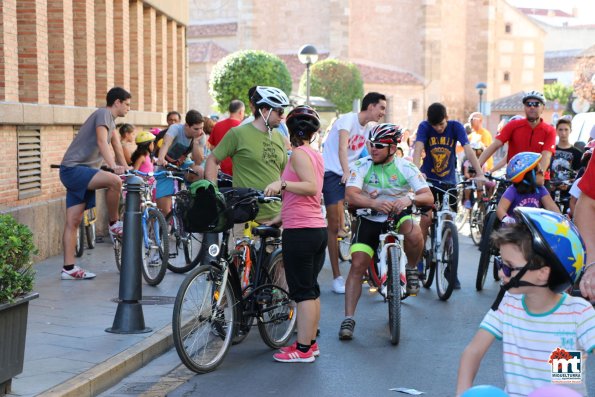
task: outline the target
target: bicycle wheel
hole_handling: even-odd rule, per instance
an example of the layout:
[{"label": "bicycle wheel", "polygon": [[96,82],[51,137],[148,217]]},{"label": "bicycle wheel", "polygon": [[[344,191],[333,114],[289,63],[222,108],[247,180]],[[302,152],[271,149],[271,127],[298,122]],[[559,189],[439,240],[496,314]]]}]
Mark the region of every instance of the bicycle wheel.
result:
[{"label": "bicycle wheel", "polygon": [[121,271],[121,266],[122,246],[122,242],[120,238],[116,237],[117,238],[112,238],[116,266],[119,272]]},{"label": "bicycle wheel", "polygon": [[[249,299],[246,298],[252,291],[254,284],[254,265],[256,261],[255,254],[255,249],[253,245],[239,245],[235,247],[238,254],[233,255],[233,265],[236,266],[237,272],[240,278],[240,283],[242,287],[242,297],[247,300],[242,302],[244,304],[250,304]],[[251,310],[242,310],[243,314],[239,322],[237,331],[232,341],[233,345],[241,343],[246,338],[254,324],[255,316],[250,314]],[[250,255],[251,266],[246,265],[247,261],[244,257]]]},{"label": "bicycle wheel", "polygon": [[229,281],[221,289],[222,275],[222,270],[214,266],[200,266],[188,275],[182,283],[176,297],[173,313],[172,327],[174,344],[181,361],[191,370],[198,373],[204,373],[212,371],[219,366],[229,349],[235,331],[237,314],[233,289]]},{"label": "bicycle wheel", "polygon": [[254,296],[258,303],[258,312],[257,321],[259,332],[265,344],[274,349],[278,349],[286,345],[292,336],[296,325],[297,304],[289,298],[282,253],[280,248],[272,254],[266,274],[266,281],[254,290]]},{"label": "bicycle wheel", "polygon": [[401,296],[400,273],[400,251],[394,246],[389,247],[388,268],[388,289],[387,293],[388,299],[389,325],[391,344],[396,345],[399,343],[400,337],[401,309]]},{"label": "bicycle wheel", "polygon": [[470,227],[470,234],[473,241],[476,246],[480,245],[481,238],[483,229],[483,225],[484,221],[482,207],[476,202],[473,207],[469,221]]},{"label": "bicycle wheel", "polygon": [[[464,207],[463,205],[459,204],[455,219],[455,224],[457,228],[458,231],[460,231],[466,223],[469,216],[469,210]],[[459,203],[461,202],[460,200]]]},{"label": "bicycle wheel", "polygon": [[490,237],[494,229],[497,219],[496,212],[492,211],[487,216],[484,229],[485,233],[480,246],[481,255],[479,260],[476,281],[476,290],[480,291],[483,289],[491,261],[493,249]]},{"label": "bicycle wheel", "polygon": [[169,255],[169,238],[167,232],[167,225],[163,215],[157,208],[147,208],[147,216],[144,233],[144,239],[143,243],[144,249],[144,253],[142,263],[142,271],[143,277],[148,285],[155,286],[159,284],[164,278],[167,266]]},{"label": "bicycle wheel", "polygon": [[[209,243],[205,243],[204,236],[209,234],[195,233],[190,233],[185,231],[181,220],[177,215],[173,215],[172,222],[172,229],[169,236],[175,237],[175,242],[176,252],[181,248],[183,252],[183,258],[176,255],[168,261],[167,268],[174,273],[185,273],[191,270],[200,264],[207,264],[202,261],[208,250]],[[215,233],[214,238],[218,238]],[[213,237],[209,241],[213,241]]]},{"label": "bicycle wheel", "polygon": [[420,277],[422,284],[424,288],[430,288],[433,282],[434,275],[436,266],[435,259],[433,254],[434,252],[435,236],[436,232],[434,223],[430,227],[423,252],[422,263],[423,268],[420,273]]},{"label": "bicycle wheel", "polygon": [[86,236],[87,246],[90,250],[95,248],[96,236],[96,230],[95,223],[91,223],[91,224],[85,227],[86,231]]},{"label": "bicycle wheel", "polygon": [[351,245],[352,229],[352,222],[350,213],[345,208],[344,213],[345,224],[344,227],[347,236],[338,238],[339,258],[343,261],[347,261],[351,260],[351,256],[350,249]]},{"label": "bicycle wheel", "polygon": [[438,255],[436,266],[436,289],[439,298],[444,301],[448,300],[453,292],[457,277],[458,257],[458,236],[456,227],[453,222],[448,220],[444,222],[444,228],[442,232],[442,237],[441,246]]},{"label": "bicycle wheel", "polygon": [[77,229],[76,243],[75,252],[75,257],[80,257],[82,256],[84,252],[86,235],[85,231],[84,220],[80,220],[82,221]]}]

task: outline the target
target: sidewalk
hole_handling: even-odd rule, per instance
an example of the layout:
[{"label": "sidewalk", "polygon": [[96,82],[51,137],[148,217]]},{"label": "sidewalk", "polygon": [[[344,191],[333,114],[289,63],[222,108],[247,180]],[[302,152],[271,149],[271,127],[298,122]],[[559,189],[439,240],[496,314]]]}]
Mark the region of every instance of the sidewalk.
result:
[{"label": "sidewalk", "polygon": [[185,275],[175,274],[169,271],[160,285],[156,287],[147,286],[143,280],[143,312],[146,326],[152,329],[150,333],[136,334],[116,334],[105,332],[113,323],[116,311],[119,286],[119,273],[116,268],[112,246],[108,239],[91,250],[87,250],[77,262],[80,266],[97,274],[94,280],[64,281],[60,279],[62,256],[52,257],[35,265],[36,277],[34,291],[39,293],[39,298],[30,302],[29,309],[24,370],[12,382],[12,396],[56,395],[89,396],[98,394],[173,346],[171,335],[171,323],[173,304],[178,288]]}]

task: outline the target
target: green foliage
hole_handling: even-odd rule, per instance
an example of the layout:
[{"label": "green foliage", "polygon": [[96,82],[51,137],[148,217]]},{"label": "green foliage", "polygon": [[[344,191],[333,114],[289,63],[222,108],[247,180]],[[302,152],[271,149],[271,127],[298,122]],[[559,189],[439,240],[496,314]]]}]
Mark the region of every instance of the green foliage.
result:
[{"label": "green foliage", "polygon": [[[352,109],[353,99],[362,98],[364,94],[363,81],[359,70],[353,63],[341,61],[334,59],[325,59],[312,65],[310,69],[310,92],[311,96],[321,96],[333,102],[341,113],[350,112]],[[301,78],[299,91],[301,95],[306,95],[306,71]]]},{"label": "green foliage", "polygon": [[553,101],[557,99],[561,105],[566,105],[569,99],[573,92],[573,87],[566,86],[560,83],[556,82],[556,83],[544,85],[544,95],[548,101]]},{"label": "green foliage", "polygon": [[25,294],[32,291],[34,278],[31,256],[37,252],[33,242],[33,237],[31,231],[27,226],[20,224],[11,216],[6,214],[0,214],[0,303],[11,303],[20,295]]},{"label": "green foliage", "polygon": [[292,88],[291,76],[286,65],[279,57],[263,51],[247,50],[233,53],[220,60],[214,67],[211,74],[209,84],[209,92],[214,100],[217,110],[222,113],[227,111],[230,101],[236,99],[242,100],[248,109],[249,98],[247,93],[249,88],[256,85],[277,87],[283,91],[289,96]]}]

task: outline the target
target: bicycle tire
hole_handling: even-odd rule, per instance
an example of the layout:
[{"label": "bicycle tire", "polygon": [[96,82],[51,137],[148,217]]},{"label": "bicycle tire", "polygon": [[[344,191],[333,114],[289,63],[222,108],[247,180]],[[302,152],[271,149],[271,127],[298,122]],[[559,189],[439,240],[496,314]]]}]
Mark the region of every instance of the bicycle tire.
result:
[{"label": "bicycle tire", "polygon": [[400,338],[401,314],[401,297],[400,272],[400,252],[395,246],[391,246],[388,253],[389,255],[388,259],[389,263],[388,270],[388,288],[387,295],[388,299],[389,325],[391,344],[396,346],[399,342]]},{"label": "bicycle tire", "polygon": [[436,232],[434,223],[429,228],[428,236],[426,237],[426,241],[423,253],[422,262],[422,270],[420,274],[422,280],[422,284],[425,289],[430,288],[433,282],[436,266],[434,258],[434,252],[435,236]]},{"label": "bicycle tire", "polygon": [[455,224],[459,232],[464,226],[466,224],[469,217],[469,210],[464,207],[464,206],[460,204],[460,200],[459,203],[458,208],[455,219]]},{"label": "bicycle tire", "polygon": [[485,233],[480,246],[480,252],[481,250],[476,279],[476,290],[481,291],[485,284],[492,254],[492,246],[490,237],[494,229],[497,217],[496,212],[492,211],[487,216],[484,229]]},{"label": "bicycle tire", "polygon": [[237,310],[236,301],[231,283],[229,279],[223,289],[220,308],[215,310],[216,297],[220,290],[217,283],[221,283],[222,271],[218,267],[207,265],[195,269],[184,278],[176,297],[173,313],[172,326],[174,345],[181,360],[186,367],[197,373],[205,373],[213,371],[221,364],[229,349],[236,327]]},{"label": "bicycle tire", "polygon": [[265,344],[274,349],[278,349],[286,345],[293,335],[296,325],[297,304],[289,298],[287,281],[286,280],[282,254],[280,248],[271,254],[264,281],[268,284],[262,284],[253,290],[255,298],[261,300],[258,303],[258,310],[257,323],[259,332]]},{"label": "bicycle tire", "polygon": [[114,254],[115,258],[116,266],[119,272],[121,272],[121,267],[122,247],[122,243],[120,239],[121,238],[112,238],[114,249]]},{"label": "bicycle tire", "polygon": [[470,230],[470,235],[472,240],[476,246],[480,245],[483,228],[483,223],[484,219],[482,210],[477,201],[472,208],[471,215],[469,220]]},{"label": "bicycle tire", "polygon": [[76,241],[75,252],[75,257],[82,257],[85,247],[86,232],[85,231],[84,220],[80,220],[82,221],[77,229]]},{"label": "bicycle tire", "polygon": [[458,257],[458,235],[456,227],[452,221],[446,220],[444,223],[444,228],[442,232],[442,238],[440,250],[436,266],[436,290],[440,300],[445,301],[449,299],[454,289],[457,277]]},{"label": "bicycle tire", "polygon": [[87,246],[90,250],[95,248],[96,236],[96,230],[95,223],[91,223],[91,224],[85,227],[86,231],[86,236]]},{"label": "bicycle tire", "polygon": [[338,244],[339,258],[343,261],[350,261],[351,259],[350,246],[351,248],[352,226],[352,222],[350,212],[344,209],[344,216],[345,222],[344,229],[346,229],[347,233],[345,237],[338,237]]},{"label": "bicycle tire", "polygon": [[167,233],[167,225],[164,215],[156,208],[147,208],[147,217],[143,232],[144,238],[143,244],[142,275],[148,285],[155,286],[159,284],[163,279],[166,273],[169,255],[169,237]]},{"label": "bicycle tire", "polygon": [[[206,253],[210,244],[205,244],[204,239],[205,234],[199,233],[189,233],[184,231],[181,219],[176,215],[172,215],[176,218],[173,222],[177,225],[177,229],[172,233],[175,237],[176,251],[181,246],[184,256],[183,264],[178,261],[168,261],[167,269],[177,274],[186,273],[199,265],[205,264],[207,263],[202,263],[202,258]],[[195,256],[194,255],[194,251],[198,249]]]}]

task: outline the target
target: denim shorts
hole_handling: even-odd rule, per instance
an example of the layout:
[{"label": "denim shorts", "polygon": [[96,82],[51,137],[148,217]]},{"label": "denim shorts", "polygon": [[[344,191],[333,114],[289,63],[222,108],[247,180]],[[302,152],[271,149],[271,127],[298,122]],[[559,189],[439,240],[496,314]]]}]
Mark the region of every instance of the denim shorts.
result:
[{"label": "denim shorts", "polygon": [[340,201],[344,200],[345,194],[345,186],[341,182],[342,176],[330,171],[326,171],[324,175],[324,179],[322,192],[323,194],[325,206],[336,204]]},{"label": "denim shorts", "polygon": [[[155,198],[158,199],[163,197],[172,196],[175,192],[174,179],[163,176],[159,176],[161,177],[156,177],[156,183]],[[186,169],[195,164],[192,160],[187,159],[180,167],[182,169]]]},{"label": "denim shorts", "polygon": [[61,165],[60,168],[60,180],[67,190],[66,199],[66,204],[67,208],[83,203],[86,203],[86,209],[95,207],[95,190],[88,190],[87,188],[91,180],[99,170],[85,166],[66,167]]}]

